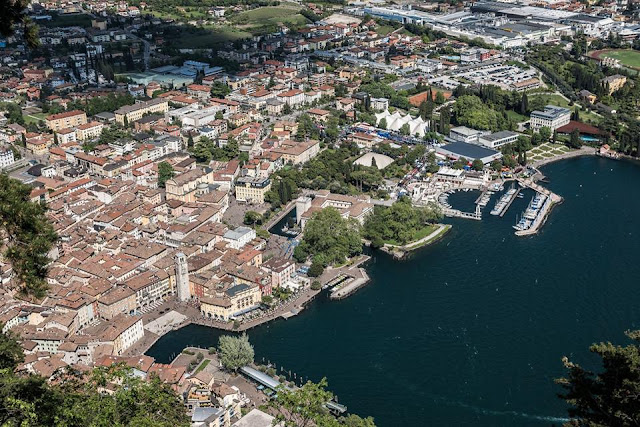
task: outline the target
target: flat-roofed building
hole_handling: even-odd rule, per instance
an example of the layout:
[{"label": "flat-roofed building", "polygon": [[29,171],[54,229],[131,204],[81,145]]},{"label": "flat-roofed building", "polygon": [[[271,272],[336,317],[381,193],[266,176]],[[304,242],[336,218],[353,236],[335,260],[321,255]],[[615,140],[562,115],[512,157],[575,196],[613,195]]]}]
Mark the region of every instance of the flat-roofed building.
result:
[{"label": "flat-roofed building", "polygon": [[520,134],[510,131],[500,131],[492,134],[479,136],[479,143],[490,148],[494,148],[502,146],[506,144],[516,142]]},{"label": "flat-roofed building", "polygon": [[535,110],[531,114],[530,125],[532,129],[537,130],[543,127],[549,127],[552,131],[569,123],[571,117],[571,113],[569,109],[562,107],[550,105],[546,105],[544,111]]}]

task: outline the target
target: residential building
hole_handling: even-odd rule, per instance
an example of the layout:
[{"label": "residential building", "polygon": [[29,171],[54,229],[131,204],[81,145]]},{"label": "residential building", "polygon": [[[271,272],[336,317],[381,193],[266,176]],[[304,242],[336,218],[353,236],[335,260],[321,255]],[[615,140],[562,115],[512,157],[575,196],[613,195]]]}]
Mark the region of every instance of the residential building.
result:
[{"label": "residential building", "polygon": [[50,115],[46,117],[46,121],[47,127],[51,130],[55,132],[67,128],[76,127],[87,123],[87,117],[85,111],[76,110],[55,114]]},{"label": "residential building", "polygon": [[240,249],[244,246],[251,241],[256,238],[256,233],[254,229],[244,226],[240,226],[233,230],[228,230],[223,236],[223,240],[227,242],[229,247],[236,249]]},{"label": "residential building", "polygon": [[102,123],[96,121],[92,121],[92,122],[81,125],[76,128],[76,139],[80,141],[84,141],[93,139],[98,138],[101,134],[104,127]]},{"label": "residential building", "polygon": [[124,126],[126,118],[127,123],[132,123],[142,118],[145,114],[149,114],[153,113],[162,114],[166,113],[169,109],[168,100],[160,98],[156,98],[149,101],[141,101],[134,104],[122,107],[114,112],[116,122]]},{"label": "residential building", "polygon": [[235,190],[236,200],[245,202],[261,204],[264,203],[264,196],[271,188],[271,182],[270,178],[245,176],[246,177],[240,177],[236,182]]}]

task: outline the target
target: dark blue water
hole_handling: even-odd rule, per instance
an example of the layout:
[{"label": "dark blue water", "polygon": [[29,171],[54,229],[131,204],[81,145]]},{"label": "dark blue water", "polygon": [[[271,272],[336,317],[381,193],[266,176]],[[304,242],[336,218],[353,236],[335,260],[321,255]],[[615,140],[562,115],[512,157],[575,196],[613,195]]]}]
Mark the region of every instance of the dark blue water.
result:
[{"label": "dark blue water", "polygon": [[[566,355],[587,366],[596,362],[587,349],[592,342],[604,340],[626,343],[623,332],[640,326],[640,262],[640,167],[635,163],[586,157],[554,163],[544,169],[551,183],[545,185],[564,197],[566,202],[556,207],[539,235],[526,238],[515,237],[512,227],[533,193],[515,201],[503,219],[487,215],[496,199],[489,204],[483,221],[455,220],[453,229],[443,240],[414,254],[410,259],[399,262],[377,252],[368,267],[372,282],[347,300],[332,302],[320,297],[303,314],[286,321],[281,320],[250,331],[258,359],[265,358],[316,381],[326,375],[331,388],[353,413],[374,416],[379,426],[468,425],[480,426],[560,425],[566,415],[566,405],[555,396],[560,390],[552,380],[563,373],[561,358]],[[189,343],[207,347],[217,342],[218,332],[204,327],[191,326],[163,337],[148,353],[163,363]],[[477,193],[455,193],[450,199],[452,206],[470,210]]]}]

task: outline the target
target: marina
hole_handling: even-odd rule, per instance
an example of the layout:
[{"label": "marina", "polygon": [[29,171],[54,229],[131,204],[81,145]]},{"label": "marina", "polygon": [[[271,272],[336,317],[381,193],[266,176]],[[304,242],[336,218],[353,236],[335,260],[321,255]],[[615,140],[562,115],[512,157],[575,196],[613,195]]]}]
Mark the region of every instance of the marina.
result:
[{"label": "marina", "polygon": [[494,208],[489,214],[503,217],[513,202],[518,196],[521,191],[513,186],[504,194],[500,198]]}]

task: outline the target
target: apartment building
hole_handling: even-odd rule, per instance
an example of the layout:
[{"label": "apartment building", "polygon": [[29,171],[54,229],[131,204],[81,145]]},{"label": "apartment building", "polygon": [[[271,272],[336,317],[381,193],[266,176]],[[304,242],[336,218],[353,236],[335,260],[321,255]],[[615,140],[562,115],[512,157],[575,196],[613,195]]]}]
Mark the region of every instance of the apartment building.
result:
[{"label": "apartment building", "polygon": [[238,178],[235,188],[235,193],[237,201],[242,201],[250,203],[256,203],[260,204],[264,203],[265,194],[271,189],[271,183],[270,178],[245,176]]},{"label": "apartment building", "polygon": [[[157,98],[149,101],[143,101],[135,103],[135,104],[122,107],[114,112],[116,122],[122,125],[125,125],[125,118],[127,123],[132,123],[141,119],[144,115],[153,113],[162,114],[168,112],[169,108],[167,99]],[[86,117],[85,122],[86,124]]]},{"label": "apartment building", "polygon": [[56,132],[62,129],[80,126],[87,123],[87,117],[85,112],[78,110],[71,111],[55,114],[50,115],[46,117],[46,123],[48,128],[53,131]]},{"label": "apartment building", "polygon": [[104,126],[101,122],[93,121],[88,123],[81,125],[76,128],[76,139],[79,141],[84,141],[93,139],[98,138],[101,134]]}]

